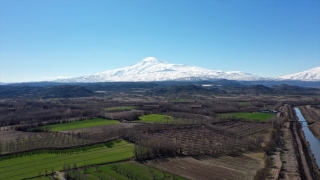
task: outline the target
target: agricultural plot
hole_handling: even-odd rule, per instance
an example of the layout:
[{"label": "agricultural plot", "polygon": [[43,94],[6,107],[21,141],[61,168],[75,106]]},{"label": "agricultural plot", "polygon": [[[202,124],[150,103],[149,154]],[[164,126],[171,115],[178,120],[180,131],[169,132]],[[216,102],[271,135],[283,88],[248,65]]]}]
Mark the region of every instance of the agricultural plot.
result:
[{"label": "agricultural plot", "polygon": [[108,112],[113,111],[128,111],[136,108],[136,106],[123,106],[119,107],[105,108],[104,110]]},{"label": "agricultural plot", "polygon": [[275,117],[275,114],[267,113],[257,113],[259,112],[251,113],[244,113],[240,112],[238,113],[227,113],[219,114],[220,117],[226,117],[224,118],[231,117],[242,118],[248,120],[257,120],[262,122],[266,122],[267,121],[271,118]]},{"label": "agricultural plot", "polygon": [[78,133],[73,132],[63,133],[55,131],[55,132],[40,133],[26,137],[22,138],[17,138],[16,140],[6,141],[0,141],[0,154],[15,153],[43,149],[52,149],[50,150],[59,149],[63,149],[81,146],[96,144],[106,142],[120,138],[119,131],[117,130],[108,130],[110,131],[105,131],[97,133],[78,132]]},{"label": "agricultural plot", "polygon": [[78,167],[96,164],[115,162],[117,161],[129,159],[133,156],[133,144],[123,140],[118,140],[108,144],[104,146],[95,146],[91,148],[83,148],[71,149],[56,151],[53,150],[49,151],[41,151],[41,153],[37,153],[33,154],[32,153],[18,154],[14,155],[9,158],[4,158],[7,156],[2,156],[2,159],[0,161],[0,180],[5,180],[9,179],[11,180],[27,178],[37,176],[41,173],[42,175],[45,174],[45,171],[49,172],[61,170],[63,169],[64,164],[72,164],[76,163]]},{"label": "agricultural plot", "polygon": [[[144,129],[140,129],[134,130],[125,137],[136,143],[135,148],[135,155],[137,159],[150,159],[150,157],[180,155],[212,155],[219,156],[223,155],[257,150],[261,150],[261,144],[264,138],[264,134],[269,132],[265,130],[271,127],[270,123],[259,123],[243,121],[230,121],[226,122],[219,122],[215,124],[202,126],[203,125],[159,125],[152,128]],[[155,138],[158,141],[154,141]]]},{"label": "agricultural plot", "polygon": [[252,158],[250,154],[246,154],[241,156],[237,156],[233,157],[229,156],[224,156],[217,158],[207,157],[204,159],[195,159],[190,157],[174,158],[169,158],[165,161],[159,161],[153,160],[148,162],[149,165],[162,170],[169,172],[174,173],[189,179],[205,180],[210,179],[220,180],[231,179],[236,179],[251,180],[255,174],[257,170],[263,167],[263,153],[254,153],[258,154],[259,158]]},{"label": "agricultural plot", "polygon": [[86,173],[82,172],[88,179],[99,179],[99,178],[104,180],[113,179],[121,180],[134,179],[143,179],[147,180],[158,179],[168,179],[168,180],[172,179],[180,180],[184,180],[185,178],[165,172],[155,168],[131,161],[126,161],[128,162],[123,162],[93,167],[86,170]]},{"label": "agricultural plot", "polygon": [[117,124],[121,122],[114,120],[110,120],[99,118],[95,118],[97,119],[90,119],[86,120],[76,121],[65,123],[49,125],[43,126],[43,128],[49,128],[53,131],[63,131],[77,129],[92,127],[108,125]]},{"label": "agricultural plot", "polygon": [[154,123],[169,123],[174,122],[174,121],[171,116],[158,114],[147,114],[149,115],[144,115],[139,117],[139,122]]}]

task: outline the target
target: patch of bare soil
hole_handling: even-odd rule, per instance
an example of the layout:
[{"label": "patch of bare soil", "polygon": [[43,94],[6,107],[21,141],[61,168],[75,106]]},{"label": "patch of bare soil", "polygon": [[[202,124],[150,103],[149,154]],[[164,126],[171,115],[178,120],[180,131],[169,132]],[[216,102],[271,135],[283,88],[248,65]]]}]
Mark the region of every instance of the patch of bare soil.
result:
[{"label": "patch of bare soil", "polygon": [[277,148],[273,155],[270,157],[272,157],[274,166],[271,168],[270,172],[271,176],[270,174],[270,179],[277,180],[279,176],[282,166],[282,162],[280,158],[280,148]]},{"label": "patch of bare soil", "polygon": [[61,131],[66,133],[71,132],[86,132],[91,134],[103,132],[109,131],[113,130],[112,131],[120,130],[133,127],[134,126],[140,124],[138,123],[122,123],[118,124],[115,124],[103,126],[92,127],[79,129],[65,131]]},{"label": "patch of bare soil", "polygon": [[20,138],[27,137],[27,136],[39,134],[38,132],[26,132],[18,131],[10,130],[8,131],[0,131],[0,141],[3,141],[14,140],[20,137]]},{"label": "patch of bare soil", "polygon": [[148,165],[155,167],[160,169],[189,179],[204,180],[213,179],[217,180],[234,179],[252,179],[257,170],[263,167],[262,158],[260,161],[257,155],[253,155],[253,157],[249,154],[246,155],[233,157],[229,156],[223,156],[218,158],[214,158],[210,157],[203,159],[197,159],[190,157],[174,158],[170,158],[165,160],[153,160],[148,162]]}]

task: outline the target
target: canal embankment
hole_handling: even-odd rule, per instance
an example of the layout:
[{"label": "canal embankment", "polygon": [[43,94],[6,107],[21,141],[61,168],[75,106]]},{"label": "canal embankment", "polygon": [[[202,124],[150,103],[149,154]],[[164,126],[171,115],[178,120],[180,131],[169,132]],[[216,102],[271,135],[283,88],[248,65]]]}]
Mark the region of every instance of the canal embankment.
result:
[{"label": "canal embankment", "polygon": [[320,165],[320,142],[313,134],[310,130],[307,122],[298,108],[294,108],[296,115],[296,116],[295,120],[292,120],[291,126],[290,128],[294,136],[295,142],[296,154],[298,158],[298,162],[300,166],[300,168],[299,168],[302,179],[318,179],[320,180],[320,173],[319,169]]},{"label": "canal embankment", "polygon": [[302,106],[298,107],[300,111],[308,125],[308,127],[315,137],[319,140],[320,140],[320,112],[317,111],[309,105],[305,106]]}]

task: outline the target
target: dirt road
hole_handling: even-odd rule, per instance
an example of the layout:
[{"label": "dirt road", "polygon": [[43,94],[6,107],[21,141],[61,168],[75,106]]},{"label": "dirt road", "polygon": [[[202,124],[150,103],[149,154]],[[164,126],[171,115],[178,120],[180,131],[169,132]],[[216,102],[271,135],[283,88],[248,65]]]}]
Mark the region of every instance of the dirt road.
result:
[{"label": "dirt road", "polygon": [[298,153],[300,157],[301,165],[302,165],[303,173],[305,177],[306,180],[311,180],[313,179],[311,175],[309,165],[306,158],[306,154],[304,153],[301,140],[299,135],[298,134],[297,125],[293,124],[293,131],[297,145],[298,149]]}]

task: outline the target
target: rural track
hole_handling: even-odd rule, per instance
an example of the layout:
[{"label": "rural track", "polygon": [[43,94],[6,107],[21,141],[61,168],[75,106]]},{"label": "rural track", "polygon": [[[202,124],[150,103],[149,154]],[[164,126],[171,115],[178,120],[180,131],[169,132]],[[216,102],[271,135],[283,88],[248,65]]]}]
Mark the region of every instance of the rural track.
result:
[{"label": "rural track", "polygon": [[[302,167],[304,175],[305,175],[306,180],[313,180],[312,176],[311,175],[309,165],[307,161],[305,153],[303,151],[302,143],[300,137],[298,133],[297,127],[294,123],[293,126],[293,131],[294,135],[298,148],[298,152]],[[293,123],[295,122],[290,122]]]},{"label": "rural track", "polygon": [[275,153],[272,157],[274,159],[274,163],[275,167],[271,169],[271,176],[272,178],[270,179],[274,180],[277,180],[279,176],[279,174],[281,170],[282,166],[282,162],[280,157],[280,153],[281,149],[279,148],[278,147]]}]

